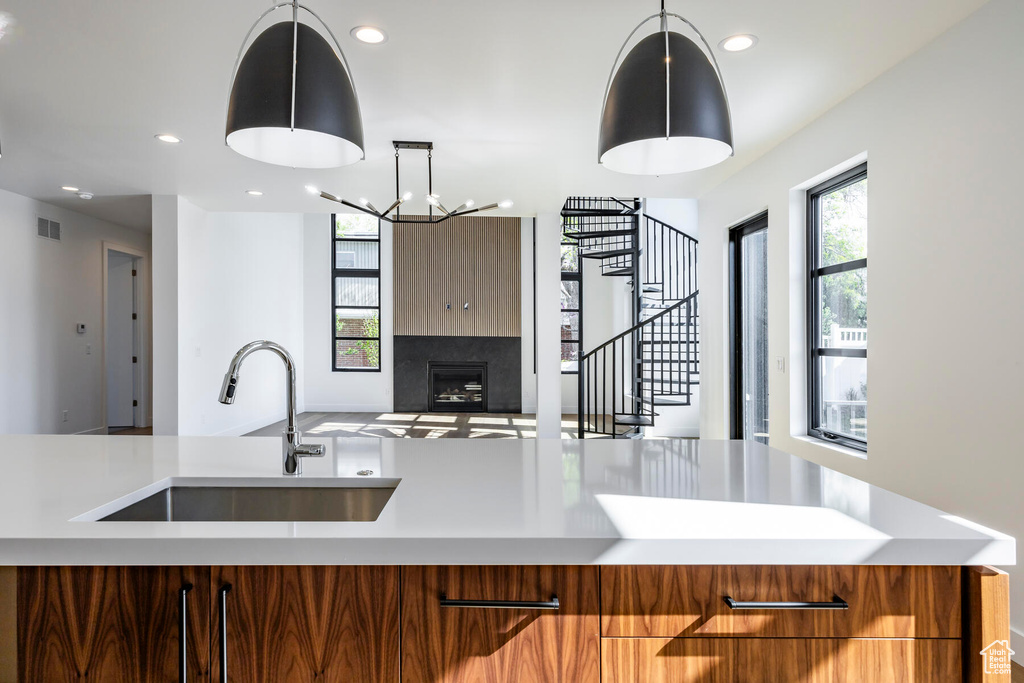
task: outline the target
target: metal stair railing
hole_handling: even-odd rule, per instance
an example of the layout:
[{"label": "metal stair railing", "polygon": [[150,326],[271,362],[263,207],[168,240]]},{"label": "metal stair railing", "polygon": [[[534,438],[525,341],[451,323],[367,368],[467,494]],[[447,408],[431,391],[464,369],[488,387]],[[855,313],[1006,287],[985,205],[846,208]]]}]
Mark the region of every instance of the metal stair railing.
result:
[{"label": "metal stair railing", "polygon": [[[688,395],[698,361],[696,346],[697,290],[685,298],[584,354],[579,360],[578,409],[578,436],[583,439],[587,432],[616,437],[654,423],[656,399],[661,395]],[[668,356],[650,350],[657,344],[669,348]],[[645,364],[650,365],[650,371],[645,370]]]}]

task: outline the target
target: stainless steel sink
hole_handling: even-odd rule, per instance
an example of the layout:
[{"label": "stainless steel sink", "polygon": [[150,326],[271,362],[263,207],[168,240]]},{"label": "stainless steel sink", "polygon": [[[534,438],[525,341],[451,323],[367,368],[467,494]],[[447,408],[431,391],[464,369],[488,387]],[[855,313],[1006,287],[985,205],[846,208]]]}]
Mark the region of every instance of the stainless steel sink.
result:
[{"label": "stainless steel sink", "polygon": [[311,480],[227,480],[205,479],[200,481],[172,480],[148,495],[145,489],[100,509],[96,521],[117,522],[145,521],[183,522],[222,521],[245,522],[376,521],[398,485],[398,480],[355,480],[333,479]]}]

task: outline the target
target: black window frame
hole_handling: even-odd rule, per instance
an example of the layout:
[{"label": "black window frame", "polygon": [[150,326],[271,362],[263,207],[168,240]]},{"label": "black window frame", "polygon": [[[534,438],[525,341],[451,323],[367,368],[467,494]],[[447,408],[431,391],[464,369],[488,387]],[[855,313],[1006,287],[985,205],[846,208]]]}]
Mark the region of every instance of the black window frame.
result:
[{"label": "black window frame", "polygon": [[[333,372],[381,372],[383,363],[383,351],[380,334],[381,316],[381,287],[380,283],[381,273],[381,234],[382,222],[378,219],[377,239],[337,237],[337,214],[331,213],[331,278],[330,282],[331,324],[332,339],[331,346]],[[377,306],[354,306],[338,305],[336,298],[336,281],[337,277],[356,277],[377,279]],[[337,334],[337,312],[344,309],[362,310],[377,309],[378,335],[374,337],[367,336],[357,337]],[[378,349],[378,367],[339,367],[337,359],[337,341],[365,341],[377,341]],[[358,242],[362,243],[377,242],[377,269],[355,268],[339,268],[337,262],[337,245],[346,242]]]},{"label": "black window frame", "polygon": [[807,374],[807,434],[811,437],[866,453],[868,449],[868,441],[822,429],[820,424],[821,408],[821,371],[819,359],[826,356],[867,358],[867,349],[851,349],[824,347],[819,344],[821,327],[820,282],[823,276],[855,270],[862,268],[866,269],[869,261],[865,258],[824,266],[819,265],[821,256],[819,246],[821,242],[820,207],[820,197],[868,178],[868,166],[866,162],[829,179],[807,191],[807,222],[806,245],[807,271],[806,308],[806,336],[808,363]]},{"label": "black window frame", "polygon": [[769,226],[768,212],[765,211],[729,229],[729,280],[730,284],[729,301],[730,347],[730,439],[743,439],[743,413],[744,407],[743,390],[742,355],[743,351],[742,320],[743,313],[741,284],[743,262],[741,246],[743,238],[758,232],[767,231]]},{"label": "black window frame", "polygon": [[[577,364],[575,370],[561,370],[561,375],[579,375],[579,364],[583,354],[583,298],[584,294],[583,277],[583,261],[579,254],[579,246],[576,241],[565,239],[560,244],[560,251],[562,246],[571,246],[576,250],[577,256],[576,260],[577,266],[577,271],[560,271],[561,275],[560,282],[572,281],[578,283],[578,309],[565,309],[560,307],[560,313],[577,313],[579,317],[579,331],[576,339],[568,340],[560,339],[560,357],[561,355],[561,344],[577,344]],[[561,253],[560,255],[560,269],[561,267]],[[561,291],[559,295],[561,301]]]}]

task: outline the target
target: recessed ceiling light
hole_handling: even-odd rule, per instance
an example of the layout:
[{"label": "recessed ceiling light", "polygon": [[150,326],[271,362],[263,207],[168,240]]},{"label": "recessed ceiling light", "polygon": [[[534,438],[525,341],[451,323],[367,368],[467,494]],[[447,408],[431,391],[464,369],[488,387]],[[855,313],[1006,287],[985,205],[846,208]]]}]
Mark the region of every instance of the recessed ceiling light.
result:
[{"label": "recessed ceiling light", "polygon": [[264,195],[263,194],[263,192],[258,190],[247,190],[246,193],[251,196],[256,196],[256,197]]},{"label": "recessed ceiling light", "polygon": [[77,193],[78,197],[84,200],[89,200],[93,199],[94,195],[90,192],[81,191]]},{"label": "recessed ceiling light", "polygon": [[79,192],[79,188],[72,186],[62,186],[62,190],[70,192]]},{"label": "recessed ceiling light", "polygon": [[309,193],[315,195],[320,195],[320,190],[316,186],[312,185],[305,185],[305,190]]},{"label": "recessed ceiling light", "polygon": [[719,47],[725,51],[736,52],[747,50],[757,44],[758,38],[751,34],[738,34],[724,39],[719,43]]},{"label": "recessed ceiling light", "polygon": [[379,44],[387,41],[387,34],[382,30],[372,26],[357,26],[351,30],[350,34],[356,39],[362,42],[370,44]]},{"label": "recessed ceiling light", "polygon": [[178,144],[182,142],[181,138],[170,134],[160,134],[153,136],[158,140],[165,143],[172,144]]}]

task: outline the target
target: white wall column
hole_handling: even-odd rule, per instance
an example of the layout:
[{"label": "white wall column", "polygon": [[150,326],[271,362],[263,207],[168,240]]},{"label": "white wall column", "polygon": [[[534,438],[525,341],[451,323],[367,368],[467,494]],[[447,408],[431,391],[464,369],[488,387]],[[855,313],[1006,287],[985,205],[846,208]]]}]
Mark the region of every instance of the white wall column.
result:
[{"label": "white wall column", "polygon": [[152,322],[153,340],[153,435],[177,435],[178,429],[178,197],[174,195],[158,195],[152,197],[152,302],[153,318]]},{"label": "white wall column", "polygon": [[537,438],[561,438],[560,312],[560,219],[558,213],[540,213],[536,220],[536,281],[537,295],[536,310],[537,366]]}]

